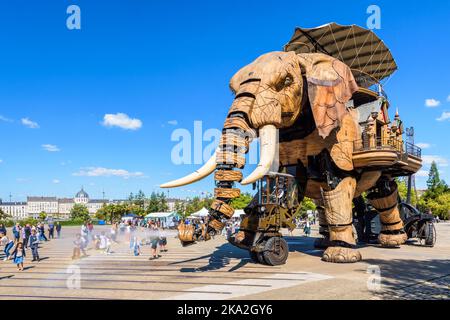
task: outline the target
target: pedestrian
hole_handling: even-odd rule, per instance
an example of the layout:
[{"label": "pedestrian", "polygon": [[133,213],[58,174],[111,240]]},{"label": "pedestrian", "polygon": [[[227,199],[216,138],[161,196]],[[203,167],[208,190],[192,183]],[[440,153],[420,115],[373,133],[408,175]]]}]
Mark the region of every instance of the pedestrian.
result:
[{"label": "pedestrian", "polygon": [[157,259],[162,256],[157,254],[157,249],[159,238],[159,232],[157,227],[156,224],[152,224],[152,225],[149,231],[151,246],[151,257],[148,259],[151,260]]},{"label": "pedestrian", "polygon": [[167,238],[166,234],[164,230],[160,231],[160,238],[159,240],[160,252],[168,252],[167,247],[166,249],[167,243]]},{"label": "pedestrian", "polygon": [[87,255],[85,251],[86,242],[82,236],[80,235],[82,234],[78,234],[77,233],[76,238],[73,242],[74,245],[72,259],[80,259],[81,255],[81,251],[83,254],[83,256],[87,256]]},{"label": "pedestrian", "polygon": [[7,230],[5,226],[3,225],[5,224],[0,224],[0,233],[6,235],[7,235]]},{"label": "pedestrian", "polygon": [[86,247],[89,242],[89,229],[88,231],[87,223],[84,223],[81,227],[81,231],[80,235],[84,240],[85,243],[86,241]]},{"label": "pedestrian", "polygon": [[308,220],[307,219],[305,225],[304,230],[305,236],[309,237],[309,236],[311,232],[310,221]]},{"label": "pedestrian", "polygon": [[106,236],[106,247],[104,253],[108,255],[110,255],[112,253],[111,248],[112,242],[110,237],[108,236]]},{"label": "pedestrian", "polygon": [[135,256],[139,256],[141,253],[140,248],[140,244],[137,237],[135,235],[133,238],[133,252]]},{"label": "pedestrian", "polygon": [[48,229],[49,239],[54,239],[54,225],[53,221],[50,221],[48,225]]},{"label": "pedestrian", "polygon": [[8,260],[10,256],[10,251],[13,247],[14,245],[14,241],[6,236],[6,233],[1,232],[0,235],[0,242],[3,247],[4,245],[4,252],[5,256],[4,261]]},{"label": "pedestrian", "polygon": [[91,221],[90,220],[87,224],[88,234],[89,240],[93,239],[94,233],[93,235],[94,227]]},{"label": "pedestrian", "polygon": [[29,238],[29,246],[32,252],[33,259],[32,262],[36,261],[39,262],[40,260],[38,251],[39,243],[39,239],[36,233],[36,231],[37,230],[33,229]]},{"label": "pedestrian", "polygon": [[110,230],[110,234],[112,241],[117,242],[117,224],[115,223],[113,223]]},{"label": "pedestrian", "polygon": [[41,241],[45,241],[47,242],[48,240],[46,236],[45,237],[45,232],[44,223],[40,223],[38,226],[39,232],[39,240]]},{"label": "pedestrian", "polygon": [[18,223],[16,223],[13,228],[12,230],[13,236],[14,234],[14,239],[15,241],[19,241],[20,237],[20,224]]},{"label": "pedestrian", "polygon": [[32,231],[31,226],[30,224],[26,224],[24,228],[25,237],[24,241],[24,245],[26,249],[29,243],[29,239],[31,235]]},{"label": "pedestrian", "polygon": [[19,271],[23,271],[24,270],[23,265],[24,259],[26,255],[25,253],[25,249],[22,242],[18,242],[16,245],[16,246],[11,254],[13,261],[14,264],[16,264]]},{"label": "pedestrian", "polygon": [[60,239],[62,226],[61,227],[61,223],[58,221],[56,224],[56,228],[55,226],[57,233],[57,238]]}]

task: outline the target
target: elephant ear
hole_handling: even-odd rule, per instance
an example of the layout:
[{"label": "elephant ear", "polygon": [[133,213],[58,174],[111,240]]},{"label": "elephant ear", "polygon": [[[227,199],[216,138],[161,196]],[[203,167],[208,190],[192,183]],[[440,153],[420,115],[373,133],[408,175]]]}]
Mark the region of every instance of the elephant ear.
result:
[{"label": "elephant ear", "polygon": [[322,138],[326,138],[334,128],[339,127],[343,118],[348,112],[346,108],[346,104],[351,98],[354,92],[358,91],[358,86],[349,67],[342,62],[330,56],[319,53],[314,53],[310,54],[298,54],[300,64],[306,77],[308,88],[308,95],[317,129],[319,134]]}]

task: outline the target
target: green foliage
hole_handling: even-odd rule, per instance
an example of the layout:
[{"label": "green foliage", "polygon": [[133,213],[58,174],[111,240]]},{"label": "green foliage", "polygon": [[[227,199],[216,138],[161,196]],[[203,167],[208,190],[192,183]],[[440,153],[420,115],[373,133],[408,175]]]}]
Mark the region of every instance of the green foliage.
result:
[{"label": "green foliage", "polygon": [[180,201],[177,201],[175,202],[174,211],[184,217],[185,215],[186,210],[186,206],[184,202]]},{"label": "green foliage", "polygon": [[433,162],[430,169],[429,176],[427,183],[428,188],[420,199],[418,203],[418,208],[423,211],[431,210],[431,213],[436,216],[439,216],[440,219],[447,220],[450,218],[450,190],[444,181],[439,179],[439,172],[437,166],[435,162]]},{"label": "green foliage", "polygon": [[441,182],[437,165],[435,161],[433,161],[430,168],[429,175],[427,182],[427,186],[429,190],[432,190],[439,186],[439,185]]},{"label": "green foliage", "polygon": [[13,220],[7,219],[2,219],[1,221],[0,219],[0,224],[2,224],[6,227],[11,227],[15,225],[13,224],[15,224]]},{"label": "green foliage", "polygon": [[244,193],[239,196],[239,197],[232,200],[231,202],[231,206],[236,210],[242,209],[246,208],[253,198],[250,193]]},{"label": "green foliage", "polygon": [[[398,191],[400,198],[404,201],[408,200],[407,199],[408,188],[407,183],[407,179],[400,179],[396,178],[397,185],[398,187]],[[414,188],[411,188],[411,204],[415,206],[417,205],[417,197]]]},{"label": "green foliage", "polygon": [[190,201],[186,204],[185,216],[188,216],[202,209],[203,208],[209,209],[212,203],[213,199],[211,198],[200,199],[199,197],[195,197]]},{"label": "green foliage", "polygon": [[0,207],[0,221],[7,220],[5,219],[9,218],[9,214],[8,216]]},{"label": "green foliage", "polygon": [[60,221],[61,226],[80,226],[86,222],[86,220],[80,219],[71,219],[73,220],[64,221]]},{"label": "green foliage", "polygon": [[301,208],[300,213],[301,211],[301,216],[305,216],[307,215],[307,211],[310,210],[314,211],[316,210],[316,206],[313,201],[309,198],[305,197],[302,202],[301,204]]},{"label": "green foliage", "polygon": [[31,217],[24,219],[19,221],[20,225],[23,225],[21,226],[28,224],[33,225],[37,225],[37,224],[39,221]]},{"label": "green foliage", "polygon": [[135,195],[132,193],[130,193],[130,195],[128,199],[131,204],[141,207],[143,210],[145,206],[145,202],[146,198],[144,192],[141,190],[140,189],[136,195]]},{"label": "green foliage", "polygon": [[165,195],[163,192],[159,193],[157,193],[153,192],[148,200],[148,205],[146,209],[146,213],[160,212],[164,212],[168,210],[167,200]]},{"label": "green foliage", "polygon": [[41,212],[39,215],[39,219],[42,221],[43,221],[47,218],[47,214],[45,212]]},{"label": "green foliage", "polygon": [[72,220],[81,220],[85,221],[89,220],[90,216],[89,217],[89,212],[86,206],[82,204],[75,204],[72,208],[70,214]]}]

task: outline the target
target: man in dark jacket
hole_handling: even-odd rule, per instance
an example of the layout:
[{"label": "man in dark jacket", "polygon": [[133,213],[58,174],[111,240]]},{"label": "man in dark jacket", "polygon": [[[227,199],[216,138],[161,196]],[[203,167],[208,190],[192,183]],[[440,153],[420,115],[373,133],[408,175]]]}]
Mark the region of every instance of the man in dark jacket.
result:
[{"label": "man in dark jacket", "polygon": [[32,261],[39,261],[40,260],[38,250],[39,240],[36,234],[36,230],[33,229],[29,238],[29,243],[28,243],[31,250],[32,251],[33,259]]}]

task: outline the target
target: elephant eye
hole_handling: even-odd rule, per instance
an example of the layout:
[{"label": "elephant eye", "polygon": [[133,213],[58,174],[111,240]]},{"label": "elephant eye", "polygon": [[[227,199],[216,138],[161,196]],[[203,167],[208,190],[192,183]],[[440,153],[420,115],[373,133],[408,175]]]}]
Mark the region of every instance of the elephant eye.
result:
[{"label": "elephant eye", "polygon": [[292,84],[293,82],[292,76],[288,75],[285,79],[284,83],[284,87],[286,87]]}]

